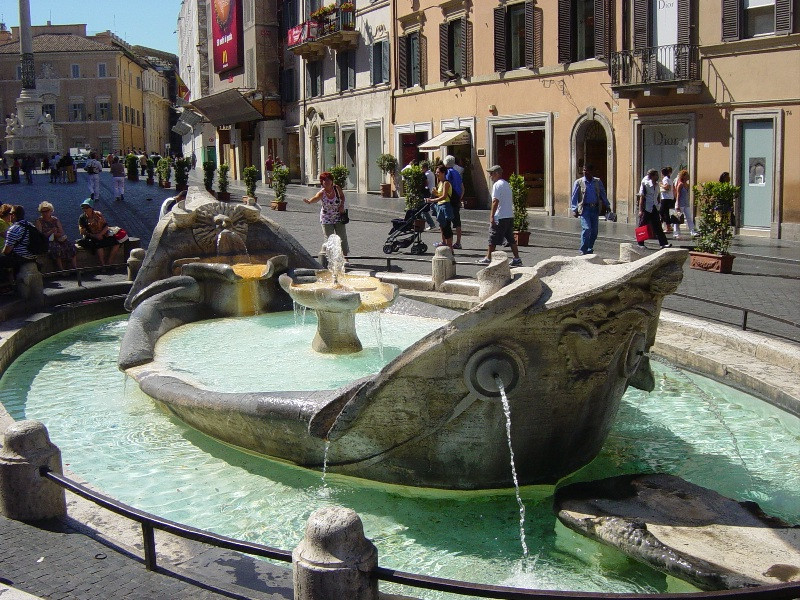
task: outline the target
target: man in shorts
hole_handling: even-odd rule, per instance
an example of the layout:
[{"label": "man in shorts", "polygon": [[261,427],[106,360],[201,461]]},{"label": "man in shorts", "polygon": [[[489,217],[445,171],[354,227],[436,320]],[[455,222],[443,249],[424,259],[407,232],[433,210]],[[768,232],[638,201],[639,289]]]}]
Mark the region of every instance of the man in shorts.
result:
[{"label": "man in shorts", "polygon": [[493,184],[491,194],[492,198],[490,212],[489,242],[487,256],[477,261],[478,264],[490,264],[491,256],[497,245],[504,241],[508,241],[514,257],[510,264],[514,267],[523,266],[518,253],[518,248],[513,231],[513,214],[512,193],[509,183],[502,178],[502,169],[498,164],[487,169]]}]

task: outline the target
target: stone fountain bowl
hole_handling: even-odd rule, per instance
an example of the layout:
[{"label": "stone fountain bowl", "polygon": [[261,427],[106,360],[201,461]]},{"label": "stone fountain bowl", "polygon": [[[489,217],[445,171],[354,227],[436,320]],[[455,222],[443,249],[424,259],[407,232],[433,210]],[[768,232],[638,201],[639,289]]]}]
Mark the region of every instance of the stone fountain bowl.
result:
[{"label": "stone fountain bowl", "polygon": [[325,269],[314,271],[313,277],[305,276],[293,277],[283,274],[279,279],[280,285],[292,298],[297,303],[313,310],[366,312],[382,310],[394,303],[400,291],[396,285],[385,283],[374,277],[361,275],[339,274],[335,283],[332,271]]},{"label": "stone fountain bowl", "polygon": [[[512,281],[465,313],[451,313],[447,323],[411,346],[376,374],[337,389],[309,392],[228,393],[202,389],[151,362],[130,359],[152,353],[152,346],[134,353],[129,349],[136,344],[155,344],[160,331],[211,315],[195,279],[186,276],[161,283],[161,291],[144,300],[133,310],[118,364],[150,395],[189,425],[230,444],[310,468],[322,469],[327,441],[328,471],[374,480],[423,487],[471,490],[512,486],[503,406],[495,375],[502,379],[511,413],[511,432],[520,484],[552,483],[594,459],[613,424],[621,398],[629,384],[646,389],[653,384],[646,353],[654,342],[662,299],[680,285],[687,252],[672,248],[629,263],[608,263],[596,256],[555,257],[530,268],[515,269]],[[403,298],[403,308],[430,314],[432,307]],[[157,332],[146,339],[135,333],[146,330]]]}]

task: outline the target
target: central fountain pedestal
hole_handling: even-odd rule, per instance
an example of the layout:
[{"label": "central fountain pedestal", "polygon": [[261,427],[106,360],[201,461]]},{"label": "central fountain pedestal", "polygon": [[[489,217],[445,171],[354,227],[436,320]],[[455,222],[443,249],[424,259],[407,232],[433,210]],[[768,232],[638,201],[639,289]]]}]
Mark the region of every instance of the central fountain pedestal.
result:
[{"label": "central fountain pedestal", "polygon": [[316,311],[318,325],[311,347],[319,353],[344,354],[359,352],[363,349],[355,328],[355,313],[381,310],[394,303],[398,295],[398,286],[384,283],[373,277],[333,273],[327,269],[316,271],[296,271],[293,277],[285,274],[280,276],[279,283],[295,302]]}]

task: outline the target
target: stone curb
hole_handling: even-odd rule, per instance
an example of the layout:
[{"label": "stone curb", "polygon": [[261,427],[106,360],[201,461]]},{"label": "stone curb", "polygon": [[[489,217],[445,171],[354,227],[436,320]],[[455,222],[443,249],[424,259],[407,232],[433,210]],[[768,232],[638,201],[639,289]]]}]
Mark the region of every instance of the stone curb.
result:
[{"label": "stone curb", "polygon": [[706,374],[726,384],[753,393],[786,412],[800,417],[800,346],[755,332],[745,331],[729,326],[705,321],[662,309],[656,341],[651,351],[676,365],[701,374]]}]

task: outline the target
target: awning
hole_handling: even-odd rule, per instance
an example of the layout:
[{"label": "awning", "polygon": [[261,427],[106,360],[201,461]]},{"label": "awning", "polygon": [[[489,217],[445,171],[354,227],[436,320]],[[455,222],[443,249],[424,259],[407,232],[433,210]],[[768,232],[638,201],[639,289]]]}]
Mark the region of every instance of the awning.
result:
[{"label": "awning", "polygon": [[172,127],[172,131],[182,136],[190,134],[195,126],[201,123],[203,119],[203,117],[197,113],[192,111],[187,108],[183,108],[176,124]]},{"label": "awning", "polygon": [[442,146],[452,145],[471,144],[471,139],[469,130],[453,130],[446,131],[434,137],[419,145],[418,148],[421,152],[428,152],[437,151]]},{"label": "awning", "polygon": [[240,122],[259,120],[263,118],[262,114],[246,100],[238,90],[232,89],[198,99],[191,103],[191,106],[207,117],[210,122],[216,126],[225,125],[230,125]]},{"label": "awning", "polygon": [[192,128],[184,122],[179,121],[170,129],[174,132],[181,136],[189,135],[192,131]]}]

